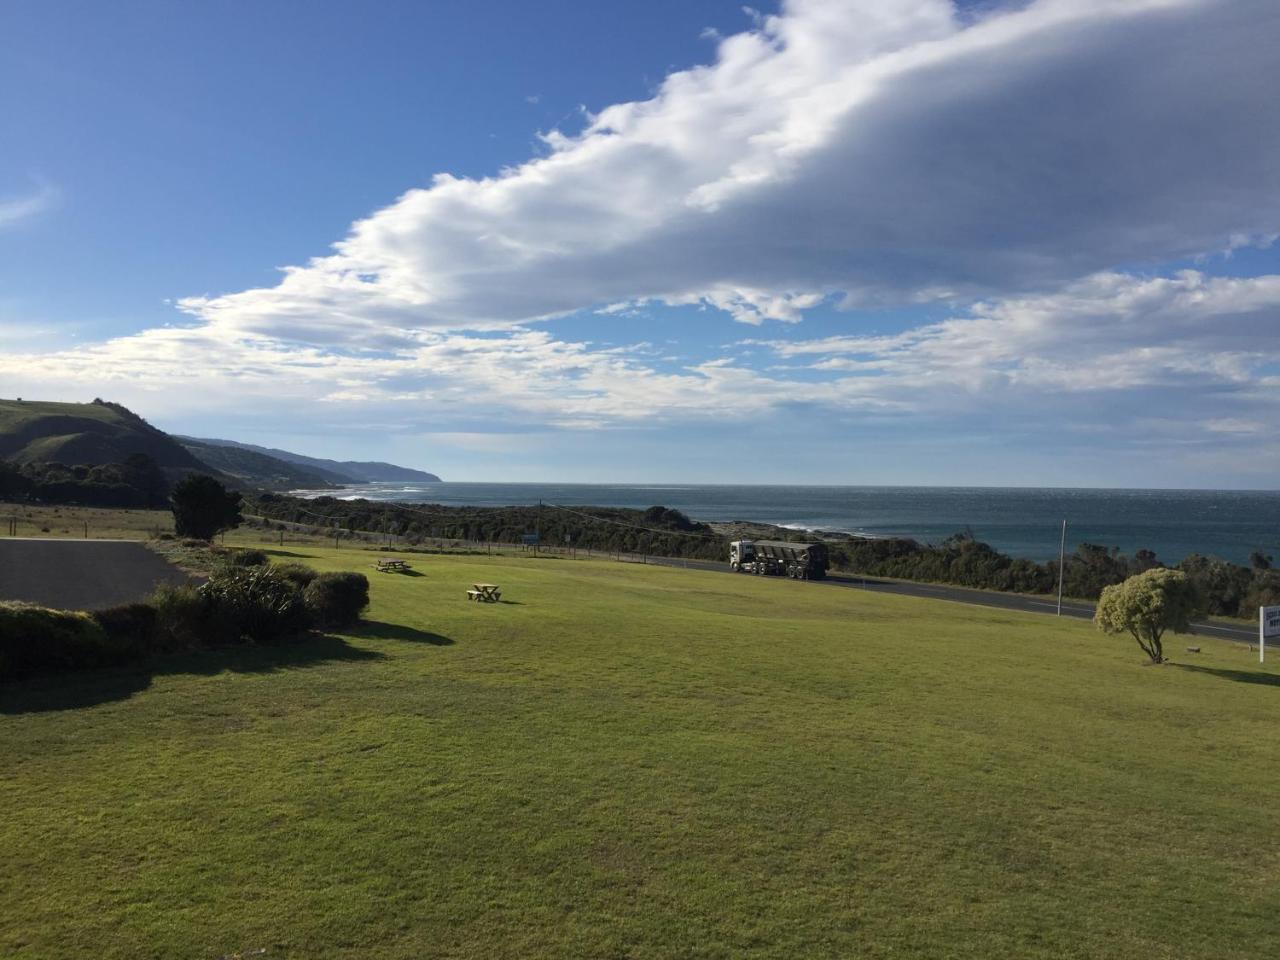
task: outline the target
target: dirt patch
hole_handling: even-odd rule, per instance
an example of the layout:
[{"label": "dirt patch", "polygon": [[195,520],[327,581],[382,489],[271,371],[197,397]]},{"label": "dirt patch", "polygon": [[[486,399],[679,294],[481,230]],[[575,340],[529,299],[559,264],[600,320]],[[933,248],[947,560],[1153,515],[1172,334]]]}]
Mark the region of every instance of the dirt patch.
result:
[{"label": "dirt patch", "polygon": [[138,542],[17,539],[0,539],[0,600],[18,600],[59,609],[99,609],[144,599],[161,583],[177,584],[187,581],[187,575]]}]

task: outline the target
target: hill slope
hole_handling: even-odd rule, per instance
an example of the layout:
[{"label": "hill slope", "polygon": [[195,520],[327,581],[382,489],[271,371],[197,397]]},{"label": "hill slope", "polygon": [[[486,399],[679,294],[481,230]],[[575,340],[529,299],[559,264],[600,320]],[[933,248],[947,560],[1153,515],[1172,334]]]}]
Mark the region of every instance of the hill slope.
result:
[{"label": "hill slope", "polygon": [[304,467],[331,482],[339,484],[381,482],[441,482],[438,476],[427,472],[378,461],[340,461],[311,457],[275,448],[269,448],[229,440],[204,438],[183,438],[199,444],[213,446],[222,446],[251,451]]},{"label": "hill slope", "polygon": [[171,437],[120,405],[96,401],[92,403],[71,403],[36,401],[0,400],[0,458],[21,463],[56,461],[70,465],[119,463],[134,454],[146,454],[168,473],[178,474],[190,471],[216,472]]},{"label": "hill slope", "polygon": [[216,469],[247,484],[275,490],[318,489],[336,486],[346,482],[340,478],[246,448],[228,445],[218,445],[184,437],[178,437],[179,442],[198,459]]}]

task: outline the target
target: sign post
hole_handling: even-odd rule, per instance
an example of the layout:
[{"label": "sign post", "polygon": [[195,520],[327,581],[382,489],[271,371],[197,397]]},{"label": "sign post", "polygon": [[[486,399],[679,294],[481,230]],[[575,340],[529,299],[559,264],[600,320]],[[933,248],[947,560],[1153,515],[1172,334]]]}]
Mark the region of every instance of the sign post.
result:
[{"label": "sign post", "polygon": [[1280,606],[1259,606],[1259,662],[1264,664],[1267,639],[1280,640]]}]

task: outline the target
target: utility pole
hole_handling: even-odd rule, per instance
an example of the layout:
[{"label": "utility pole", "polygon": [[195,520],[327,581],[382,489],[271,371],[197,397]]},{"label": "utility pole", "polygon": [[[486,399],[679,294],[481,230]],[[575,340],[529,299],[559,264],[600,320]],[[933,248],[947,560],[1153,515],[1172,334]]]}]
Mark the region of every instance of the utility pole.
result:
[{"label": "utility pole", "polygon": [[1065,544],[1065,538],[1067,522],[1064,518],[1062,525],[1060,544],[1059,563],[1058,593],[1057,606],[1057,616],[1061,617],[1062,605],[1064,570]]},{"label": "utility pole", "polygon": [[542,508],[543,504],[541,499],[539,499],[537,516],[535,526],[535,553],[539,553],[540,541],[540,531],[542,519]]}]

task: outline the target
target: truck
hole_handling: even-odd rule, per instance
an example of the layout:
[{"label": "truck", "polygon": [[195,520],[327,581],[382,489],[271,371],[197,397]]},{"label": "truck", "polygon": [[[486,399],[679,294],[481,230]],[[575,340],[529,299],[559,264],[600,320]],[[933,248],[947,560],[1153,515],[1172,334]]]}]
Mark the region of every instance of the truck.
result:
[{"label": "truck", "polygon": [[826,546],[822,543],[813,543],[755,540],[740,540],[730,542],[730,569],[736,572],[764,575],[784,575],[792,579],[815,580],[825,579],[829,564]]}]

